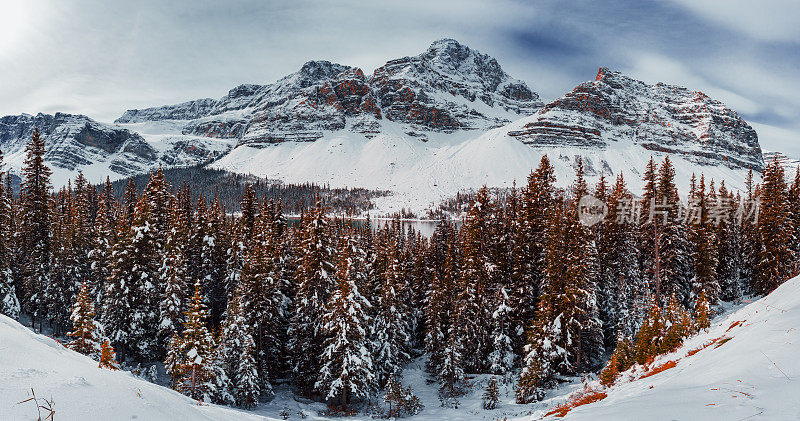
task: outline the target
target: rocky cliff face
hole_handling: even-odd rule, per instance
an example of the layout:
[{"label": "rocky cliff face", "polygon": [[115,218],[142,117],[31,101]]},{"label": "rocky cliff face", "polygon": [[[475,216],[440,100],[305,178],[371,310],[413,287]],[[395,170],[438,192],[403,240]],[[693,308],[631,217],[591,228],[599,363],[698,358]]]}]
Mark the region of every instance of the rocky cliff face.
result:
[{"label": "rocky cliff face", "polygon": [[134,174],[147,169],[157,158],[156,151],[137,133],[97,122],[85,116],[60,113],[53,115],[39,113],[35,116],[25,114],[0,118],[0,146],[6,155],[22,155],[26,145],[32,135],[35,128],[39,129],[41,135],[45,140],[47,151],[45,159],[51,166],[71,171],[100,162],[107,162],[112,170],[122,175]]},{"label": "rocky cliff face", "polygon": [[513,79],[504,72],[496,60],[449,39],[434,42],[428,50],[420,55],[390,61],[370,75],[365,75],[361,69],[323,61],[309,61],[300,70],[270,85],[240,85],[218,101],[201,100],[170,106],[128,111],[116,122],[123,123],[167,119],[178,119],[183,115],[188,121],[183,130],[185,134],[237,140],[239,144],[255,147],[289,141],[315,141],[326,132],[347,129],[370,137],[380,133],[380,121],[384,119],[408,125],[410,130],[448,131],[497,127],[533,112],[541,106],[538,95],[530,90],[523,82]]},{"label": "rocky cliff face", "polygon": [[[61,113],[51,115],[39,113],[35,116],[24,114],[0,118],[0,148],[6,157],[5,162],[12,171],[18,171],[25,157],[25,148],[36,128],[45,140],[46,148],[45,161],[58,174],[73,176],[79,171],[85,172],[91,181],[102,181],[107,175],[113,178],[146,172],[159,165],[172,166],[184,166],[207,162],[218,157],[227,150],[227,145],[206,142],[202,139],[181,136],[159,135],[156,142],[149,142],[137,132],[116,126],[97,122],[86,116]],[[67,180],[54,180],[56,185],[60,185]]]},{"label": "rocky cliff face", "polygon": [[206,98],[169,106],[155,107],[138,110],[138,109],[127,110],[115,123],[136,123],[148,121],[175,120],[187,120],[199,118],[208,114],[217,105],[217,101],[210,98]]},{"label": "rocky cliff face", "polygon": [[594,81],[582,83],[569,93],[544,106],[523,129],[509,132],[510,135],[529,145],[541,147],[552,145],[592,148],[607,148],[619,141],[631,141],[649,150],[678,154],[696,163],[762,170],[764,164],[756,132],[733,110],[701,92],[664,84],[649,85],[601,67]]}]

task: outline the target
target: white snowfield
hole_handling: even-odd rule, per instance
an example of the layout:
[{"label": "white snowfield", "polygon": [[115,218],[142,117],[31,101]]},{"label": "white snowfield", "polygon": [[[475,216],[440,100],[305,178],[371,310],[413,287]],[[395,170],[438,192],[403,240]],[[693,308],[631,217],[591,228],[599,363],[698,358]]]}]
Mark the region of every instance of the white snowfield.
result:
[{"label": "white snowfield", "polygon": [[[38,416],[35,406],[32,402],[19,403],[29,398],[31,387],[42,404],[42,398],[54,400],[55,421],[126,420],[179,420],[183,421],[206,420],[260,420],[271,419],[230,408],[204,404],[200,405],[195,401],[172,390],[137,378],[129,373],[98,368],[96,361],[68,349],[49,337],[37,334],[6,316],[0,314],[0,421],[36,420]],[[42,420],[48,414],[43,410]]]},{"label": "white snowfield", "polygon": [[[769,295],[732,313],[713,324],[709,331],[688,340],[679,350],[656,361],[655,365],[669,361],[678,361],[675,367],[647,378],[617,385],[606,391],[609,397],[598,402],[573,409],[564,419],[569,420],[785,420],[800,420],[800,276],[786,282]],[[720,337],[731,338],[725,342],[720,340],[691,356],[686,354]]]},{"label": "white snowfield", "polygon": [[[542,156],[547,155],[556,170],[557,185],[567,187],[574,181],[576,161],[581,157],[586,165],[588,182],[596,182],[603,171],[610,186],[618,173],[622,174],[630,190],[638,194],[642,186],[642,175],[651,156],[659,165],[667,154],[648,150],[627,139],[604,139],[611,146],[604,148],[585,148],[550,145],[543,147],[529,146],[508,135],[509,131],[517,130],[536,118],[532,116],[522,118],[503,127],[486,131],[457,131],[453,133],[424,132],[425,141],[405,135],[408,128],[396,122],[380,121],[380,134],[372,138],[347,130],[329,132],[314,142],[288,142],[256,148],[241,145],[213,163],[210,167],[295,183],[312,182],[333,187],[359,187],[392,191],[392,195],[376,199],[376,214],[392,212],[405,208],[421,213],[462,190],[478,189],[482,186],[508,188],[515,182],[518,188],[526,185],[528,176],[540,163]],[[686,159],[681,155],[673,154],[669,157],[676,169],[676,182],[682,194],[686,194],[692,174],[705,175],[707,184],[714,178],[717,188],[723,179],[729,189],[744,190],[747,170],[730,168],[723,165],[701,165]]]},{"label": "white snowfield", "polygon": [[[646,378],[629,381],[642,375],[641,368],[626,372],[614,387],[604,390],[609,395],[604,400],[575,408],[566,415],[565,420],[800,420],[800,276],[786,282],[770,295],[717,319],[709,330],[690,339],[676,352],[660,357],[653,366],[676,360],[677,366]],[[284,384],[276,388],[277,397],[252,412],[198,403],[167,388],[146,382],[124,372],[99,369],[95,361],[69,350],[50,338],[33,332],[10,318],[0,315],[0,420],[36,420],[38,415],[32,402],[18,403],[28,398],[32,386],[38,398],[54,399],[57,420],[251,420],[280,419],[279,413],[287,407],[293,419],[300,419],[298,412],[302,410],[310,419],[324,419],[317,415],[324,405],[296,400]],[[476,420],[511,419],[538,420],[582,386],[577,380],[549,393],[545,401],[529,405],[515,405],[513,384],[501,384],[499,408],[489,411],[481,409],[480,401],[488,376],[482,375],[471,378],[472,390],[462,400],[459,409],[442,408],[436,397],[436,384],[428,384],[423,359],[412,362],[404,373],[403,382],[421,398],[426,408],[414,419],[439,420],[465,419]],[[370,416],[362,415],[351,419],[370,420]],[[589,387],[599,387],[596,381],[591,381]]]}]

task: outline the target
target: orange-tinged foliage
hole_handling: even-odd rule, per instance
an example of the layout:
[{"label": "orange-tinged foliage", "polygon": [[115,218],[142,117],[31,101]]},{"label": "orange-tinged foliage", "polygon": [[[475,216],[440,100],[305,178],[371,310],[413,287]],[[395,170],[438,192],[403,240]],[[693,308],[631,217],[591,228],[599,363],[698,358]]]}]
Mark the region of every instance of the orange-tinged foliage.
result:
[{"label": "orange-tinged foliage", "polygon": [[640,379],[646,378],[657,374],[672,368],[677,365],[677,361],[669,361],[658,366],[653,368],[643,375]]},{"label": "orange-tinged foliage", "polygon": [[601,391],[588,390],[570,398],[567,402],[559,405],[544,416],[546,417],[552,415],[559,417],[563,417],[571,410],[577,407],[593,403],[606,398],[607,394]]}]

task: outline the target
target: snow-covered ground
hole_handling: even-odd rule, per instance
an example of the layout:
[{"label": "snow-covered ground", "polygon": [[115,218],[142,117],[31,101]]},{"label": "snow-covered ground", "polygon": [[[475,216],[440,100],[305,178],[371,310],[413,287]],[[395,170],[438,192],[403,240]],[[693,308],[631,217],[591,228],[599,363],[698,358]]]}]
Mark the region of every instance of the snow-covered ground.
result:
[{"label": "snow-covered ground", "polygon": [[195,401],[169,389],[141,380],[129,373],[98,368],[96,361],[68,349],[49,337],[37,334],[6,316],[0,314],[0,421],[37,420],[37,410],[32,402],[19,403],[29,398],[32,387],[38,399],[53,399],[56,420],[256,420],[265,418],[244,411],[212,405],[200,405]]},{"label": "snow-covered ground", "polygon": [[[716,320],[709,330],[690,339],[678,350],[657,360],[653,365],[659,365],[669,361],[677,361],[676,366],[653,376],[630,382],[623,380],[633,372],[626,372],[621,383],[606,391],[608,397],[596,403],[578,407],[567,414],[567,420],[800,420],[800,321],[800,277],[789,280],[768,296]],[[702,348],[715,340],[715,344]],[[692,356],[687,355],[698,349]]]},{"label": "snow-covered ground", "polygon": [[[800,416],[800,276],[786,282],[770,295],[717,318],[710,329],[690,339],[675,352],[658,358],[653,366],[675,360],[675,367],[646,378],[632,380],[642,375],[641,368],[624,373],[618,384],[606,390],[607,398],[595,403],[575,408],[566,415],[566,420],[798,420]],[[318,415],[324,405],[295,398],[287,385],[277,385],[275,398],[250,412],[210,405],[202,405],[169,389],[146,382],[130,374],[99,369],[95,361],[67,349],[52,339],[35,333],[5,316],[0,316],[0,420],[22,420],[37,419],[33,403],[18,403],[28,398],[31,387],[40,398],[54,399],[57,419],[104,420],[140,419],[145,420],[222,420],[279,419],[285,407],[293,419],[300,419],[301,412],[309,419],[325,419]],[[529,405],[515,405],[513,383],[500,385],[501,398],[499,408],[489,411],[481,409],[481,397],[489,376],[478,376],[471,379],[471,392],[460,400],[459,409],[440,407],[435,386],[424,371],[424,358],[411,363],[405,371],[403,381],[421,399],[426,409],[415,419],[438,420],[465,419],[479,420],[508,419],[538,420],[585,385],[578,379],[550,392],[544,401]],[[584,383],[591,388],[600,388],[594,380]],[[370,416],[362,415],[349,419],[370,420]]]}]

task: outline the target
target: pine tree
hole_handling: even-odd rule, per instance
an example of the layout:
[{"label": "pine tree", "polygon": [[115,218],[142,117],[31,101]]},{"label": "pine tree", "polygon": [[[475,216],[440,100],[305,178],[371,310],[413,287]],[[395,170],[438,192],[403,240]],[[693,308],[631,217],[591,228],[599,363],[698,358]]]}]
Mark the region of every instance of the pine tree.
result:
[{"label": "pine tree", "polygon": [[389,406],[384,415],[388,418],[392,419],[416,415],[422,410],[423,406],[418,397],[414,396],[410,388],[403,388],[400,380],[392,375],[387,384],[386,390],[383,401]]},{"label": "pine tree", "polygon": [[92,292],[92,296],[99,307],[104,301],[104,293],[106,284],[110,276],[111,267],[111,255],[115,241],[115,234],[113,212],[115,203],[110,179],[107,177],[103,190],[99,198],[94,227],[95,236],[93,240],[92,249],[89,256],[91,264],[91,275],[89,279],[93,279]]},{"label": "pine tree", "polygon": [[135,290],[134,279],[130,276],[134,267],[134,255],[135,251],[130,245],[132,234],[129,223],[124,221],[120,225],[120,231],[117,236],[118,240],[114,245],[110,257],[109,277],[106,281],[103,296],[103,308],[101,321],[112,344],[119,352],[120,361],[125,362],[128,347],[132,346],[130,334],[133,323],[133,307],[131,298]]},{"label": "pine tree", "polygon": [[738,207],[738,202],[726,187],[724,181],[722,181],[713,206],[719,210],[720,214],[715,223],[715,229],[718,240],[718,265],[716,270],[720,286],[720,299],[730,302],[740,302],[743,295],[742,277],[744,240],[742,226],[733,219]]},{"label": "pine tree", "polygon": [[367,329],[369,318],[366,311],[370,304],[359,293],[355,282],[356,274],[351,260],[349,247],[346,243],[342,249],[336,275],[337,288],[333,291],[326,305],[323,320],[323,332],[325,340],[322,352],[319,356],[322,366],[315,388],[329,401],[338,402],[345,411],[350,401],[369,398],[374,391],[375,377],[372,359],[368,344]]},{"label": "pine tree", "polygon": [[658,354],[662,343],[664,330],[664,321],[661,308],[658,304],[657,300],[653,297],[647,315],[635,337],[632,349],[632,358],[640,364],[645,364],[653,357]]},{"label": "pine tree", "polygon": [[450,325],[455,313],[454,305],[455,299],[454,285],[457,274],[454,233],[452,225],[447,222],[439,222],[431,238],[431,244],[427,259],[427,264],[432,266],[433,271],[431,283],[427,296],[427,302],[425,308],[426,327],[425,350],[429,356],[427,368],[430,373],[436,373],[437,369],[444,357],[444,350]]},{"label": "pine tree", "polygon": [[[0,172],[0,314],[3,314],[14,319],[18,318],[21,310],[14,280],[12,263],[14,246],[13,227],[12,205],[11,200],[5,191],[3,180],[2,172]],[[0,150],[0,171],[2,168],[2,164],[3,156]]]},{"label": "pine tree", "polygon": [[408,317],[408,308],[403,296],[406,285],[400,269],[401,264],[396,243],[392,238],[387,238],[386,267],[383,276],[383,282],[377,306],[374,327],[375,331],[373,340],[375,368],[378,386],[383,388],[390,377],[399,374],[404,364],[410,360],[409,349],[411,338],[409,334]]},{"label": "pine tree", "polygon": [[256,351],[254,342],[251,335],[245,335],[245,340],[240,358],[235,380],[236,384],[236,394],[235,396],[237,404],[247,409],[253,408],[256,404],[258,399],[261,394],[261,382],[256,363],[255,356]]},{"label": "pine tree", "polygon": [[106,339],[101,345],[101,349],[99,363],[99,368],[103,368],[111,370],[119,370],[119,366],[116,360],[116,354],[108,339]]},{"label": "pine tree", "polygon": [[754,269],[753,278],[755,290],[763,294],[768,294],[792,275],[794,258],[790,246],[793,242],[791,221],[788,206],[788,196],[783,168],[776,158],[765,169],[763,175],[763,183],[759,199],[761,203],[757,224],[758,234],[762,245],[756,252],[758,259]]},{"label": "pine tree", "polygon": [[275,216],[266,205],[260,213],[253,230],[254,236],[250,241],[250,249],[244,260],[236,291],[236,295],[240,298],[243,311],[244,323],[251,328],[256,348],[256,359],[263,384],[268,384],[270,376],[277,376],[283,367],[280,363],[285,350],[284,327],[287,323],[286,305],[288,300],[283,291],[282,279],[285,275],[282,272],[284,250],[279,247],[279,236],[275,231]]},{"label": "pine tree", "polygon": [[490,377],[485,391],[482,398],[482,405],[483,409],[490,410],[496,409],[498,404],[499,397],[498,383],[496,377]]},{"label": "pine tree", "polygon": [[324,306],[328,299],[333,286],[334,265],[332,260],[333,252],[330,242],[324,208],[318,200],[316,207],[305,217],[300,234],[300,248],[298,252],[297,278],[296,307],[291,323],[290,338],[290,346],[292,350],[294,381],[303,394],[310,396],[321,368],[318,358],[323,351],[322,320]]},{"label": "pine tree", "polygon": [[466,375],[464,370],[463,355],[464,350],[460,342],[460,340],[454,332],[452,325],[443,351],[442,361],[438,368],[437,378],[439,385],[439,397],[442,402],[443,406],[457,406],[457,398],[463,395],[467,386],[466,381]]},{"label": "pine tree", "polygon": [[688,313],[682,304],[681,305],[673,295],[668,302],[663,319],[664,323],[663,337],[659,346],[656,352],[660,354],[671,352],[681,345],[684,338],[691,332],[691,319]]},{"label": "pine tree", "polygon": [[44,164],[45,142],[36,128],[31,140],[26,147],[26,156],[22,171],[22,182],[20,195],[21,203],[21,256],[25,259],[20,271],[23,279],[23,305],[31,314],[34,323],[39,320],[41,329],[41,323],[46,311],[46,303],[43,298],[43,294],[50,282],[49,274],[50,270],[50,180],[51,170]]},{"label": "pine tree", "polygon": [[518,215],[514,253],[516,257],[512,271],[512,285],[511,292],[512,302],[519,303],[515,307],[515,318],[517,326],[517,334],[515,340],[515,348],[517,352],[521,352],[526,340],[524,333],[536,311],[539,298],[545,264],[545,254],[544,249],[546,238],[547,219],[554,202],[555,186],[555,171],[546,154],[544,155],[536,171],[529,174],[527,186],[523,189]]},{"label": "pine tree", "polygon": [[611,193],[608,197],[608,214],[602,224],[602,229],[598,242],[598,298],[602,323],[607,346],[614,346],[609,341],[617,337],[620,331],[627,336],[633,336],[644,314],[640,314],[637,307],[646,290],[639,268],[638,255],[638,244],[636,240],[635,230],[637,226],[629,214],[625,214],[626,207],[631,208],[633,197],[626,189],[623,177],[619,175]]},{"label": "pine tree", "polygon": [[718,256],[718,246],[716,234],[709,219],[709,213],[716,194],[713,189],[707,194],[705,188],[705,177],[701,175],[699,185],[696,186],[693,198],[693,207],[690,211],[696,213],[695,217],[690,226],[690,238],[693,248],[692,252],[693,256],[695,277],[694,282],[694,293],[698,294],[701,290],[705,292],[707,298],[713,303],[719,302],[720,286],[717,274]]},{"label": "pine tree", "polygon": [[489,371],[495,374],[504,375],[510,374],[513,370],[516,356],[514,352],[512,339],[514,332],[513,310],[509,301],[509,296],[505,288],[501,287],[495,295],[494,304],[494,310],[491,315],[492,319],[492,350],[489,356]]},{"label": "pine tree", "polygon": [[213,392],[209,386],[213,381],[212,365],[214,356],[214,340],[204,324],[208,316],[205,307],[202,302],[201,286],[199,282],[195,286],[195,290],[191,304],[185,315],[184,329],[180,340],[171,344],[178,349],[172,351],[179,358],[174,368],[173,375],[176,380],[174,386],[176,390],[194,399],[211,402]]},{"label": "pine tree", "polygon": [[67,347],[82,354],[87,355],[100,362],[102,354],[102,344],[106,341],[102,334],[102,328],[95,320],[95,310],[88,283],[84,282],[81,287],[80,291],[74,304],[70,320],[73,326],[73,330],[66,335],[74,339],[68,343]]},{"label": "pine tree", "polygon": [[529,403],[540,400],[544,397],[545,389],[552,387],[556,381],[555,374],[558,367],[565,358],[567,352],[554,341],[557,333],[551,324],[542,319],[536,318],[528,335],[528,345],[523,349],[526,353],[522,363],[523,367],[519,377],[516,392],[516,402],[522,404]]},{"label": "pine tree", "polygon": [[710,320],[712,313],[704,291],[701,292],[698,297],[693,315],[693,331],[700,331],[710,327]]},{"label": "pine tree", "polygon": [[494,206],[489,197],[488,189],[484,186],[479,191],[466,217],[461,232],[462,236],[461,247],[462,265],[458,284],[459,294],[457,305],[460,309],[460,316],[455,322],[456,332],[465,348],[472,351],[464,357],[465,369],[471,372],[484,372],[488,368],[486,363],[493,346],[492,329],[492,302],[495,272],[498,268],[498,257],[495,246],[497,228],[493,222]]}]

